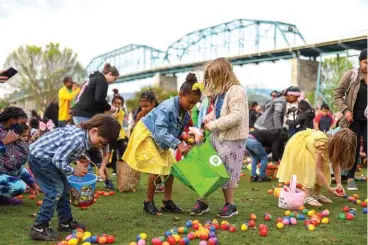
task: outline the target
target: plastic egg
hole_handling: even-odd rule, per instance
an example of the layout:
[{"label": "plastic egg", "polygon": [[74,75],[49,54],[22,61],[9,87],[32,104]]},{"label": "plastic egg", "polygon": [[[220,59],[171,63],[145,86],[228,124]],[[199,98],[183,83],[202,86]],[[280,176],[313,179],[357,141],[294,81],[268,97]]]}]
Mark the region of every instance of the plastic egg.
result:
[{"label": "plastic egg", "polygon": [[356,204],[359,205],[362,203],[361,200],[356,200]]},{"label": "plastic egg", "polygon": [[217,243],[217,238],[213,237],[214,238],[210,238],[208,241],[208,244],[211,245],[216,245]]},{"label": "plastic egg", "polygon": [[241,231],[247,231],[248,230],[248,226],[246,224],[242,224],[241,227]]},{"label": "plastic egg", "polygon": [[315,226],[311,224],[310,223],[307,227],[308,230],[310,231],[314,231],[315,230]]},{"label": "plastic egg", "polygon": [[142,239],[140,239],[137,244],[140,245],[146,245],[146,241]]},{"label": "plastic egg", "polygon": [[130,242],[129,245],[137,245],[137,243],[135,242]]},{"label": "plastic egg", "polygon": [[289,225],[289,220],[285,219],[281,222],[285,225]]},{"label": "plastic egg", "polygon": [[91,245],[91,243],[89,242],[83,242],[82,245]]},{"label": "plastic egg", "polygon": [[322,212],[322,216],[325,216],[323,217],[329,216],[329,212],[330,214],[329,210],[325,209],[327,210],[323,210]]},{"label": "plastic egg", "polygon": [[305,220],[305,216],[302,214],[297,214],[296,218],[299,220]]},{"label": "plastic egg", "polygon": [[328,224],[329,222],[329,218],[327,217],[323,217],[321,221],[322,224]]},{"label": "plastic egg", "polygon": [[67,244],[70,245],[77,245],[78,243],[78,239],[76,238],[71,238],[70,241],[69,239]]},{"label": "plastic egg", "polygon": [[208,245],[206,241],[200,241],[199,245]]},{"label": "plastic egg", "polygon": [[363,208],[362,210],[363,214],[367,214],[367,208]]},{"label": "plastic egg", "polygon": [[279,229],[283,229],[284,228],[284,224],[282,222],[278,222],[277,225],[278,230]]},{"label": "plastic egg", "polygon": [[297,223],[297,222],[296,218],[292,218],[291,217],[290,222],[292,225],[296,225]]},{"label": "plastic egg", "polygon": [[285,216],[290,216],[291,212],[289,211],[285,211]]}]

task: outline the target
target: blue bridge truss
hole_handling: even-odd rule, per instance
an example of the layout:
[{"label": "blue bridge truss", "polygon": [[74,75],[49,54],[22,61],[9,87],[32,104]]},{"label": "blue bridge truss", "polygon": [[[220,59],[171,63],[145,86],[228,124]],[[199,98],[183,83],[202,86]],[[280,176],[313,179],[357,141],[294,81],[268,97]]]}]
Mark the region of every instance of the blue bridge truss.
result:
[{"label": "blue bridge truss", "polygon": [[[180,66],[180,68],[171,72],[182,72],[193,66],[182,68],[182,64],[201,64],[206,61],[222,56],[227,57],[238,56],[246,54],[260,53],[272,50],[285,49],[293,47],[297,45],[305,44],[305,40],[296,26],[292,24],[273,21],[242,19],[232,21],[209,27],[192,32],[185,35],[172,44],[164,51],[146,45],[130,44],[93,58],[85,69],[90,73],[96,70],[102,70],[105,63],[110,63],[118,68],[121,75],[121,82],[152,76],[150,72],[159,68]],[[141,76],[134,76],[134,74],[145,74]]]}]

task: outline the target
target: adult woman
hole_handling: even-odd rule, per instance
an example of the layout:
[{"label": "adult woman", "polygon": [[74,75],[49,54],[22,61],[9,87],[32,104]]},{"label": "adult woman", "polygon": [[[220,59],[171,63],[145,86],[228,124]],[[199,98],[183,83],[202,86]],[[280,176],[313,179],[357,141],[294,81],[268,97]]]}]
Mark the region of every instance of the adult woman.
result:
[{"label": "adult woman", "polygon": [[301,94],[300,89],[296,87],[292,86],[282,92],[282,96],[277,98],[272,101],[270,106],[267,109],[257,120],[254,125],[255,128],[259,130],[264,130],[279,129],[283,128],[284,120],[286,113],[287,107],[287,103],[292,103],[296,102]]},{"label": "adult woman", "polygon": [[367,119],[364,114],[364,112],[367,106],[367,49],[364,49],[359,56],[360,67],[356,69],[353,69],[344,74],[339,84],[334,93],[334,102],[344,116],[340,119],[339,125],[346,128],[349,127],[357,136],[356,159],[352,169],[348,172],[348,179],[347,190],[359,190],[354,180],[356,170],[359,159],[360,140],[362,136],[364,140],[364,152],[367,153]]},{"label": "adult woman", "polygon": [[[96,72],[90,75],[90,80],[86,83],[83,86],[77,100],[78,100],[73,109],[73,118],[74,124],[78,125],[82,122],[88,121],[89,119],[98,114],[103,113],[107,111],[115,111],[116,109],[109,104],[106,99],[108,89],[108,85],[116,81],[119,76],[118,70],[114,67],[107,63],[104,67],[103,72]],[[100,151],[95,150],[91,150],[88,152],[90,157],[92,161],[101,167],[99,173],[100,177],[107,177],[105,173],[105,165],[107,164],[109,157],[109,150],[105,147],[104,151],[104,155],[102,159]],[[107,188],[113,188],[112,182],[106,179],[105,183]]]},{"label": "adult woman", "polygon": [[39,191],[39,187],[24,166],[27,160],[28,154],[28,143],[18,140],[20,136],[10,129],[18,130],[23,126],[17,122],[25,114],[22,109],[15,107],[7,107],[0,115],[0,204],[19,204],[22,202],[12,197],[19,195],[25,191],[26,187],[24,182],[37,192]]}]

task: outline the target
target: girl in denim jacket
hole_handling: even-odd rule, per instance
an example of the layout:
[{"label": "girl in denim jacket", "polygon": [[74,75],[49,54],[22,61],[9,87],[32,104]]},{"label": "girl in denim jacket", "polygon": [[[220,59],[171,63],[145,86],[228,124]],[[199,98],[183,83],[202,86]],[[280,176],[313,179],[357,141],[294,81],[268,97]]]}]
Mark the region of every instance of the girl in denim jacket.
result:
[{"label": "girl in denim jacket", "polygon": [[[190,73],[183,84],[180,89],[179,95],[173,98],[166,100],[139,121],[135,126],[131,136],[126,150],[123,159],[128,165],[137,171],[144,172],[149,174],[147,192],[147,196],[144,202],[144,211],[151,214],[160,216],[162,214],[156,207],[154,203],[155,185],[156,178],[160,175],[169,175],[172,165],[176,162],[170,149],[178,150],[185,155],[189,150],[188,146],[179,139],[184,127],[190,119],[189,111],[198,103],[201,97],[201,92],[199,84],[195,75]],[[171,199],[173,180],[173,176],[170,176],[165,184],[164,197],[162,211],[167,211],[175,213],[179,213],[183,210],[177,206]]]}]

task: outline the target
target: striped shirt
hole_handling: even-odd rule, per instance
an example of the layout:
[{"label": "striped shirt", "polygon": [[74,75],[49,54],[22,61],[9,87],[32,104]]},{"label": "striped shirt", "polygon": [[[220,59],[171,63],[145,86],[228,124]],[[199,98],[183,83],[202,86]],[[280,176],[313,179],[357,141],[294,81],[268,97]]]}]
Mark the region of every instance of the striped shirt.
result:
[{"label": "striped shirt", "polygon": [[71,126],[67,126],[62,128],[57,128],[45,134],[35,142],[30,145],[30,154],[35,157],[41,160],[48,160],[54,164],[59,169],[66,174],[71,174],[75,171],[70,165],[70,163],[74,162],[80,158],[85,152],[91,148],[91,144],[90,144],[87,130],[84,130],[76,126]]}]

